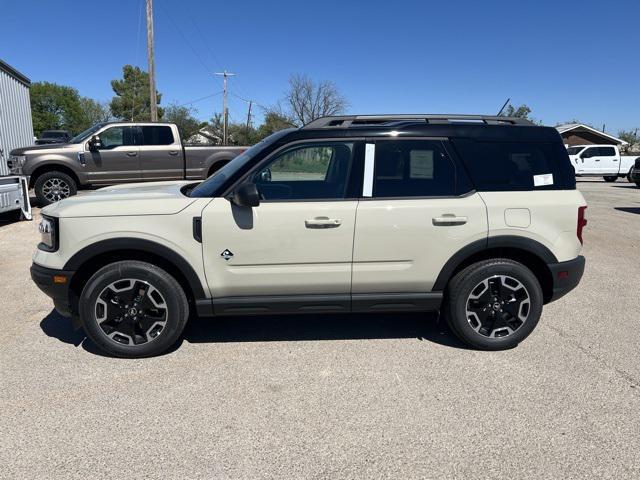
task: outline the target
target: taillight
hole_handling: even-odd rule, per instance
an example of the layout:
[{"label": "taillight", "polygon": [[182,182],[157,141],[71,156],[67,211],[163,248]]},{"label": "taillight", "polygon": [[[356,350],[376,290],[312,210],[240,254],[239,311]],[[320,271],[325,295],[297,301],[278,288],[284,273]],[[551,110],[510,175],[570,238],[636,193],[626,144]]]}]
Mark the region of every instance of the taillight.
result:
[{"label": "taillight", "polygon": [[587,220],[585,216],[585,212],[588,206],[582,206],[578,208],[577,231],[577,236],[582,245],[583,243],[583,229],[587,224]]}]

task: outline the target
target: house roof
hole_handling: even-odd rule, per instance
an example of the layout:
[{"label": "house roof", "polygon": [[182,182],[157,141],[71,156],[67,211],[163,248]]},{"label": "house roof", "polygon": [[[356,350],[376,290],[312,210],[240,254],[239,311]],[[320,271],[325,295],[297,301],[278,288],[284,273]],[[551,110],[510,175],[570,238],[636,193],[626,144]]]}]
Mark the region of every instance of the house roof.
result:
[{"label": "house roof", "polygon": [[0,58],[0,69],[15,79],[23,84],[28,87],[30,86],[30,79],[20,72],[5,62]]},{"label": "house roof", "polygon": [[592,133],[606,138],[614,141],[622,145],[628,145],[628,142],[614,136],[598,130],[594,128],[584,124],[576,123],[565,124],[559,125],[555,127],[560,134],[577,129],[581,129],[586,130]]}]

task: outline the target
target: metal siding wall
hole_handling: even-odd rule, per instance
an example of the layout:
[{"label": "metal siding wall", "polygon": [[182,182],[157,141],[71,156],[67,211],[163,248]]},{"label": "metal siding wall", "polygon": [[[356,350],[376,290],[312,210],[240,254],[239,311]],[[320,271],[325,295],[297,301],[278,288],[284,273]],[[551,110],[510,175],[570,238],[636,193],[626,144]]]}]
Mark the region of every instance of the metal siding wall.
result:
[{"label": "metal siding wall", "polygon": [[0,69],[0,148],[3,154],[0,164],[0,176],[9,174],[6,163],[9,153],[12,149],[33,144],[33,131],[29,92],[29,88]]}]

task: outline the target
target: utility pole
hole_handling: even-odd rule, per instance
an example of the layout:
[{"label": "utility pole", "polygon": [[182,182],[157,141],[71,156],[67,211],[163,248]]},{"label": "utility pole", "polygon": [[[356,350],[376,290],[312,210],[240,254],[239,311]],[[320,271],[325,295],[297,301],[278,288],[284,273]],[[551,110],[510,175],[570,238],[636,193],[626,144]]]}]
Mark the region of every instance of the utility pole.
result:
[{"label": "utility pole", "polygon": [[230,76],[235,76],[236,74],[225,71],[216,73],[214,75],[223,76],[223,145],[227,145],[228,118],[227,87],[227,78]]},{"label": "utility pole", "polygon": [[247,119],[247,130],[249,129],[251,125],[252,107],[252,102],[250,99],[249,103]]},{"label": "utility pole", "polygon": [[155,123],[158,119],[155,74],[153,35],[153,0],[146,0],[147,33],[147,44],[148,66],[149,83],[150,93],[150,109],[151,121]]}]

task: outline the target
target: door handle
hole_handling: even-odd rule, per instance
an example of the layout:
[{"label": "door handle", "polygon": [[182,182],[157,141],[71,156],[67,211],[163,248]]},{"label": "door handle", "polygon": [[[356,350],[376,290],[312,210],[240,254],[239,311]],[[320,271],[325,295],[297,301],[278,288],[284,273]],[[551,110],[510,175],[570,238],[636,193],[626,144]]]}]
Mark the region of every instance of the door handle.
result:
[{"label": "door handle", "polygon": [[316,217],[312,219],[305,220],[305,227],[311,229],[319,229],[336,228],[341,225],[341,219],[331,219],[327,217]]},{"label": "door handle", "polygon": [[468,219],[466,216],[457,216],[453,214],[445,214],[440,217],[436,217],[432,218],[432,222],[434,226],[450,226],[463,225],[467,223]]},{"label": "door handle", "polygon": [[598,162],[601,160],[596,158],[595,161]]},{"label": "door handle", "polygon": [[169,153],[168,151],[169,155],[176,156],[178,153],[178,151],[169,151]]},{"label": "door handle", "polygon": [[132,157],[137,156],[137,152],[133,151],[129,151],[131,152],[127,152],[127,156],[128,156]]}]

